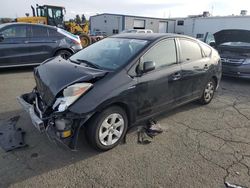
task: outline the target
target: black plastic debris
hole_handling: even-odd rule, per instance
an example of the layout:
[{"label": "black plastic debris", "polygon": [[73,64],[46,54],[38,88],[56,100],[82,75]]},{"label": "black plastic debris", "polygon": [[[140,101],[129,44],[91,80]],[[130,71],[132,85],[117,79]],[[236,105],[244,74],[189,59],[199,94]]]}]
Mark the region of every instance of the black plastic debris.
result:
[{"label": "black plastic debris", "polygon": [[27,145],[26,143],[25,145],[24,138],[25,132],[20,128],[16,128],[16,124],[19,118],[19,116],[16,116],[0,124],[0,145],[6,152],[19,148],[26,147]]},{"label": "black plastic debris", "polygon": [[163,132],[163,130],[160,125],[156,120],[151,119],[146,126],[139,126],[138,129],[137,133],[138,137],[137,143],[138,142],[140,144],[147,144],[151,143],[152,138]]}]

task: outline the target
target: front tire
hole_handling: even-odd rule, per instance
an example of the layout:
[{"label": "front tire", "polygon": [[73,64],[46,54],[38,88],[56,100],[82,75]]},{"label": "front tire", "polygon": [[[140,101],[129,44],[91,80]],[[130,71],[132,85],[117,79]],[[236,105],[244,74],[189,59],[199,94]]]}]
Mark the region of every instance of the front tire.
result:
[{"label": "front tire", "polygon": [[200,103],[206,105],[204,104],[208,104],[212,101],[215,91],[216,87],[216,83],[215,83],[214,79],[210,79],[212,80],[209,80],[204,89],[202,95],[200,99]]},{"label": "front tire", "polygon": [[111,149],[118,145],[120,142],[124,137],[127,131],[128,123],[128,121],[126,113],[123,109],[117,106],[113,106],[108,108],[100,113],[94,116],[87,125],[86,136],[91,145],[95,148],[102,151],[106,151]]}]

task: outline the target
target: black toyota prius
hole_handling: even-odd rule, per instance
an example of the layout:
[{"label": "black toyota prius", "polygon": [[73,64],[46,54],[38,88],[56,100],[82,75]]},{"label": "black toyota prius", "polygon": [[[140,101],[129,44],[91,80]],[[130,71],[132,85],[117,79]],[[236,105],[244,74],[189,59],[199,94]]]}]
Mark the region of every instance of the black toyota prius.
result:
[{"label": "black toyota prius", "polygon": [[23,108],[28,112],[35,127],[42,132],[46,132],[52,138],[59,141],[75,150],[78,137],[80,128],[85,126],[88,140],[95,148],[103,151],[115,147],[125,135],[129,127],[143,122],[175,107],[197,100],[202,104],[208,104],[212,99],[221,79],[221,65],[220,58],[216,50],[202,42],[186,36],[171,34],[119,34],[105,39],[86,48],[72,56],[67,60],[57,57],[44,61],[40,66],[34,69],[34,74],[36,85],[32,92],[21,95],[18,99]]}]

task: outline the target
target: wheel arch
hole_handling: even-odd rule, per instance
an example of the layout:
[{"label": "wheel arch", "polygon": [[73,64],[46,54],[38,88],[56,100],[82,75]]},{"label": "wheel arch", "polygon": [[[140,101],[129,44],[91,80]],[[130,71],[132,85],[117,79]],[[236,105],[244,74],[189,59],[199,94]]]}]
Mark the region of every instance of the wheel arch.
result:
[{"label": "wheel arch", "polygon": [[212,76],[212,78],[215,82],[217,88],[218,82],[218,78],[216,76]]},{"label": "wheel arch", "polygon": [[96,111],[89,119],[87,122],[89,121],[97,115],[104,110],[109,108],[113,106],[117,106],[124,110],[127,116],[128,122],[128,127],[130,127],[135,121],[135,116],[132,109],[129,106],[129,105],[123,102],[114,102],[110,103],[106,105],[99,107]]},{"label": "wheel arch", "polygon": [[74,54],[74,51],[72,49],[68,48],[60,48],[56,50],[55,51],[53,54],[53,56],[57,56],[55,55],[60,51],[65,50],[73,54]]}]

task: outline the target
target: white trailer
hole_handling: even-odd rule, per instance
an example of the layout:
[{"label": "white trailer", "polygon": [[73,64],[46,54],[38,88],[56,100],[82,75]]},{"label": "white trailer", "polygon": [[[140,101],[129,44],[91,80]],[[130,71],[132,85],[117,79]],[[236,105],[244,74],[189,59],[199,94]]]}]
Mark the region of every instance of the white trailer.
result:
[{"label": "white trailer", "polygon": [[250,30],[250,16],[218,16],[214,17],[206,17],[184,18],[180,18],[176,19],[175,28],[175,33],[183,34],[191,36],[195,38],[204,39],[204,38],[208,32],[209,33],[213,34],[221,30],[228,29],[239,29]]}]

